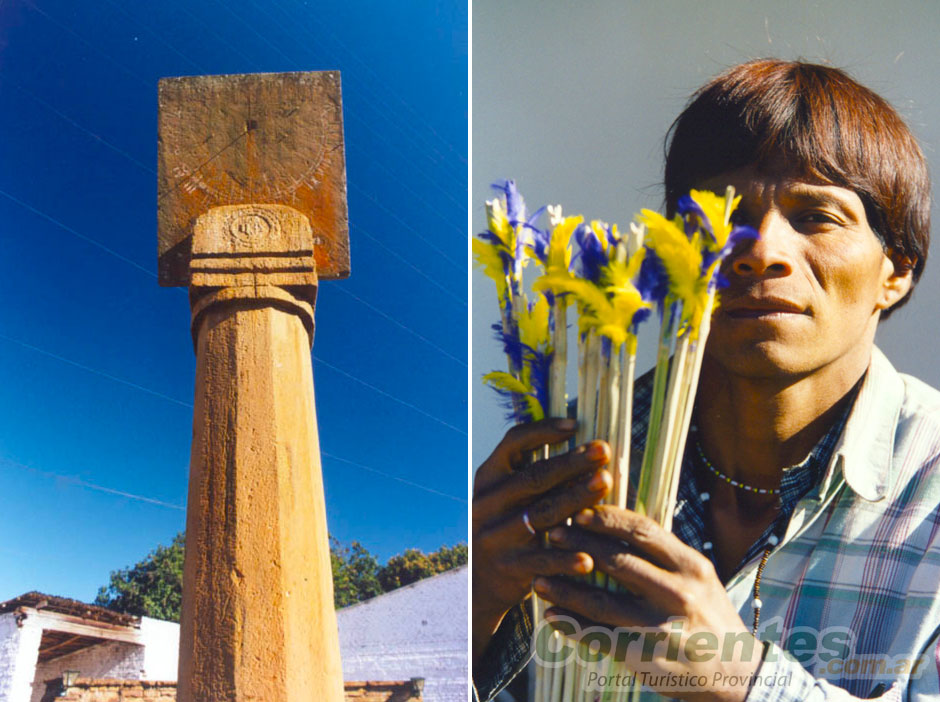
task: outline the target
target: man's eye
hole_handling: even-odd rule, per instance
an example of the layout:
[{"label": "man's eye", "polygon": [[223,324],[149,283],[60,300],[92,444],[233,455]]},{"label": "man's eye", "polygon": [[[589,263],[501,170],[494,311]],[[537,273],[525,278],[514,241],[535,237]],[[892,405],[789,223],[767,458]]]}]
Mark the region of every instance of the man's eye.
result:
[{"label": "man's eye", "polygon": [[841,223],[837,217],[829,213],[822,211],[812,211],[803,213],[799,217],[797,221],[808,224],[830,224],[837,225]]}]

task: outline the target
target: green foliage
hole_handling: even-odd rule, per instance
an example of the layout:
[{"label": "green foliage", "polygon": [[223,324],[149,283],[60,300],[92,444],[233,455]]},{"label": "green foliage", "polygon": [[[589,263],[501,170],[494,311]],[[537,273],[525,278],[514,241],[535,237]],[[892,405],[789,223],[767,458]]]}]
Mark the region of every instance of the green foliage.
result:
[{"label": "green foliage", "polygon": [[[338,609],[466,564],[468,560],[468,546],[462,543],[451,547],[444,546],[428,555],[417,549],[410,549],[389,559],[385,566],[380,566],[376,558],[360,543],[354,541],[348,548],[330,536],[330,552],[334,589],[334,604]],[[179,533],[169,547],[159,546],[135,566],[112,572],[108,586],[100,588],[95,603],[113,610],[160,619],[178,622],[180,617],[184,547],[184,533]]]},{"label": "green foliage", "polygon": [[381,594],[382,589],[377,578],[379,564],[369,551],[357,541],[352,542],[350,547],[344,547],[334,538],[330,536],[330,551],[334,588],[334,603],[337,608],[346,606]]},{"label": "green foliage", "polygon": [[468,548],[466,544],[458,544],[452,547],[443,546],[437,551],[427,554],[417,549],[408,549],[402,554],[393,557],[378,571],[378,579],[385,592],[416,582],[420,580],[466,564],[468,559]]},{"label": "green foliage", "polygon": [[135,615],[178,622],[180,615],[184,550],[184,533],[178,533],[169,546],[160,545],[135,566],[111,572],[109,586],[100,588],[94,604]]}]

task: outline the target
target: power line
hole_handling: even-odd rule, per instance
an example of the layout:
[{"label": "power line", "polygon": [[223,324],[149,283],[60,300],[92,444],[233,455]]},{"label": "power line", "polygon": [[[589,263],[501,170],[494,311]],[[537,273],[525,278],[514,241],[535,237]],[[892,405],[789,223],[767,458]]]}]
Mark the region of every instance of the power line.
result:
[{"label": "power line", "polygon": [[116,66],[124,73],[134,78],[145,85],[150,86],[150,82],[146,79],[127,68],[123,65],[104,52],[94,44],[83,38],[73,30],[55,19],[38,7],[30,0],[23,0],[28,6],[39,13],[52,23],[77,39],[100,56],[106,59]]},{"label": "power line", "polygon": [[386,245],[377,238],[364,229],[361,225],[355,225],[355,231],[364,236],[411,269],[439,289],[460,303],[463,307],[467,307],[467,301],[442,285],[442,284],[428,276],[427,274],[404,257],[394,249]]},{"label": "power line", "polygon": [[445,252],[419,233],[419,231],[403,220],[394,212],[367,193],[352,183],[348,183],[350,190],[360,193],[375,205],[384,211],[391,217],[396,220],[406,229],[410,231],[420,240],[437,253],[446,261],[459,270],[463,270],[464,266],[456,262],[445,253]]},{"label": "power line", "polygon": [[[181,406],[192,409],[193,405],[165,394],[77,362],[20,340],[0,334],[0,339],[17,345],[29,350],[55,359],[115,382],[155,396]],[[435,489],[350,460],[324,452],[320,454],[363,469],[429,492],[460,501],[466,501]],[[152,498],[144,497],[89,483],[73,478],[77,483],[93,489],[142,500],[148,502],[178,509],[186,509],[175,505],[165,504]],[[383,391],[375,388],[379,392],[430,417],[435,418],[418,408],[394,397]],[[325,362],[320,361],[325,365],[342,374],[352,378],[363,384],[368,384]],[[47,474],[24,464],[16,463],[21,467],[40,473]],[[48,473],[48,475],[60,478],[69,478],[55,473]],[[0,460],[17,463],[9,459],[0,457]],[[445,421],[437,420],[449,427]]]},{"label": "power line", "polygon": [[20,346],[27,349],[81,369],[87,372],[95,374],[115,382],[141,391],[160,398],[178,405],[192,409],[193,405],[132,382],[93,368],[70,359],[5,335],[0,334],[0,339]]},{"label": "power line", "polygon": [[433,494],[459,502],[467,504],[467,500],[394,475],[385,472],[329,453],[321,450],[321,455],[359,468],[425,491],[429,493]]},{"label": "power line", "polygon": [[161,500],[103,486],[83,480],[74,476],[60,474],[41,470],[5,457],[0,457],[0,462],[27,470],[41,476],[66,482],[66,483],[89,489],[171,509],[185,511],[186,507]]},{"label": "power line", "polygon": [[[412,114],[413,120],[401,120],[402,124],[413,130],[416,135],[421,136],[420,132],[412,126],[414,122],[419,122],[463,163],[467,163],[466,156],[458,152],[449,141],[440,136],[432,126],[422,118],[421,114],[398,94],[390,91],[393,96]],[[320,36],[325,33],[332,37],[335,43],[360,65],[364,75],[369,74],[375,81],[377,85],[382,86],[382,81],[377,77],[368,64],[359,58],[354,51],[350,49],[332,32],[323,23],[319,23],[322,31],[316,34],[311,30],[307,29],[308,36],[318,41]],[[271,4],[277,7],[289,20],[291,15],[279,4],[271,0]],[[442,163],[448,163],[447,159],[429,144],[428,144],[441,159]],[[316,16],[312,14],[311,19],[316,22]],[[378,98],[378,91],[373,92]]]},{"label": "power line", "polygon": [[58,220],[10,194],[0,189],[0,194],[36,215],[39,216],[88,243],[143,272],[149,276],[156,279],[157,275],[148,269],[111,249],[98,241],[79,232]]},{"label": "power line", "polygon": [[[246,27],[282,57],[291,65],[295,67],[299,66],[298,62],[288,55],[277,46],[260,33],[254,26],[232,10],[228,3],[224,2],[219,2],[220,5],[233,17]],[[387,144],[398,150],[405,159],[411,159],[414,153],[410,153],[403,152],[399,149],[389,140],[374,129],[366,121],[359,118],[356,113],[350,113],[349,116],[359,122],[367,129],[372,132]],[[427,180],[428,182],[439,190],[447,197],[453,200],[449,192],[440,186],[435,179],[424,173],[421,169],[417,169]],[[454,201],[457,205],[462,204]]]},{"label": "power line", "polygon": [[463,360],[451,354],[416,331],[400,322],[373,305],[352,293],[341,286],[334,286],[337,290],[359,302],[372,311],[401,328],[408,332],[423,342],[443,355],[451,359],[466,368],[468,364]]},{"label": "power line", "polygon": [[465,436],[467,435],[466,431],[435,416],[418,407],[399,398],[348,373],[316,356],[313,356],[315,361],[332,370],[400,404],[456,432]]},{"label": "power line", "polygon": [[99,135],[84,127],[74,120],[20,85],[12,82],[13,86],[44,107],[79,130],[113,151],[126,158],[131,162],[151,174],[156,175],[156,171],[106,140]]}]

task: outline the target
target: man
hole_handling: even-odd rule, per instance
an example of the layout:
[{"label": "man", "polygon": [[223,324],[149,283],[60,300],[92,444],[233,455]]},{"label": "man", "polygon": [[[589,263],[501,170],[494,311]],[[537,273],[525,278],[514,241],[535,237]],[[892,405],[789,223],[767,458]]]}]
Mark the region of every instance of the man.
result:
[{"label": "man", "polygon": [[[731,68],[698,91],[671,130],[665,172],[667,210],[693,186],[722,191],[730,183],[743,198],[737,216],[761,234],[732,253],[722,272],[728,280],[708,341],[671,535],[632,511],[597,505],[610,486],[607,445],[597,441],[520,471],[522,456],[541,444],[565,441],[572,435],[572,420],[554,419],[511,430],[476,475],[474,490],[473,654],[475,687],[483,698],[493,695],[528,657],[532,624],[522,604],[531,584],[552,606],[546,616],[568,615],[566,634],[588,623],[676,635],[672,656],[664,642],[645,662],[638,647],[624,652],[628,665],[654,673],[686,674],[683,682],[651,683],[672,696],[719,700],[888,699],[940,699],[940,474],[940,393],[896,372],[873,344],[878,322],[907,300],[925,265],[929,236],[929,181],[924,157],[903,121],[885,101],[835,68],[764,59]],[[630,590],[628,594],[592,589],[568,577],[600,569]],[[642,437],[645,384],[638,382],[635,436]],[[546,531],[553,548],[545,549],[534,532]],[[722,641],[732,641],[731,656],[722,655]]]}]

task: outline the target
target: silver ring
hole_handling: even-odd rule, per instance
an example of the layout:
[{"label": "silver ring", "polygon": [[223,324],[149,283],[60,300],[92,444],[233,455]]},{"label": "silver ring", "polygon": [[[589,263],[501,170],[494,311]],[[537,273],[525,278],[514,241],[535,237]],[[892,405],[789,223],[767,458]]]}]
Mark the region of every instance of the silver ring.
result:
[{"label": "silver ring", "polygon": [[525,510],[522,515],[522,519],[525,526],[531,535],[536,535],[537,533],[532,525],[529,517],[528,510]]}]

